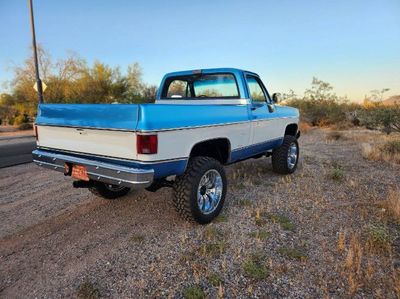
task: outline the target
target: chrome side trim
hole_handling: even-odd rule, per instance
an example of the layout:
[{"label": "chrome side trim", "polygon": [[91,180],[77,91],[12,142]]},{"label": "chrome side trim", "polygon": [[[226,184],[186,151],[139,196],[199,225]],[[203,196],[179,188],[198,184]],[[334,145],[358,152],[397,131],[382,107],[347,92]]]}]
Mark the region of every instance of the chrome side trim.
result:
[{"label": "chrome side trim", "polygon": [[162,132],[169,131],[184,130],[188,130],[200,128],[204,128],[217,127],[233,125],[248,123],[257,122],[269,121],[281,119],[297,119],[298,121],[298,117],[292,116],[294,117],[280,117],[264,119],[255,119],[243,121],[227,123],[218,124],[206,125],[187,127],[182,127],[166,129],[146,130],[139,130],[136,132],[143,133]]},{"label": "chrome side trim", "polygon": [[143,188],[148,187],[152,183],[154,176],[154,169],[142,169],[127,167],[119,165],[90,160],[89,159],[79,158],[67,155],[50,153],[39,150],[36,150],[32,152],[34,163],[42,167],[58,171],[64,173],[64,167],[65,163],[70,163],[85,166],[87,170],[88,175],[91,180],[98,181],[110,184],[134,188]]}]

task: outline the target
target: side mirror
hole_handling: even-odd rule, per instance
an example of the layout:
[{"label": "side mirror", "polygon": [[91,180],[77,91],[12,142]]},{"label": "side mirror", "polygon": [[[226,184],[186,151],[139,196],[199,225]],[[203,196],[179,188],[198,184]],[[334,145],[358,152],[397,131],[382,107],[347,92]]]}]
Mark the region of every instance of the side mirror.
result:
[{"label": "side mirror", "polygon": [[274,93],[272,96],[272,100],[274,104],[276,104],[280,102],[281,100],[281,94],[279,93]]}]

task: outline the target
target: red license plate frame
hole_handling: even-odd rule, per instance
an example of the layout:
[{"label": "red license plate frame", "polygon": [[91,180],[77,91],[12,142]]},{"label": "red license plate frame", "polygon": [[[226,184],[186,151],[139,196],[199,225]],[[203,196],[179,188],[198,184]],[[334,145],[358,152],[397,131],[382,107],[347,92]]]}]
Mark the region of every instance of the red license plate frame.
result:
[{"label": "red license plate frame", "polygon": [[85,181],[89,181],[90,180],[88,176],[86,167],[82,165],[72,165],[72,170],[71,175],[73,178]]}]

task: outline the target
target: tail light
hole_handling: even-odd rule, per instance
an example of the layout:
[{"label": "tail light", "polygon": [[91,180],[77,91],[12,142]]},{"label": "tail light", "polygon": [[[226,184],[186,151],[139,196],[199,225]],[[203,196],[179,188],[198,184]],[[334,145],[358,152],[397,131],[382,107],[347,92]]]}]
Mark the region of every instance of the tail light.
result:
[{"label": "tail light", "polygon": [[137,153],[140,154],[156,154],[157,152],[158,144],[158,140],[157,135],[137,135]]},{"label": "tail light", "polygon": [[37,142],[39,138],[38,135],[38,129],[36,125],[34,125],[34,133],[36,140]]}]

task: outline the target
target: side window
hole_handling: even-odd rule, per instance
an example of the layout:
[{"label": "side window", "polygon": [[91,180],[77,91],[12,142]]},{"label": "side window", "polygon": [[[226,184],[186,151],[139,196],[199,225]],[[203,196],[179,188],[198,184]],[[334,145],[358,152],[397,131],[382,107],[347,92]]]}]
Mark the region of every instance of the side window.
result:
[{"label": "side window", "polygon": [[179,80],[173,80],[170,84],[168,88],[167,97],[170,98],[184,98],[191,97],[189,85],[187,81]]},{"label": "side window", "polygon": [[257,78],[253,76],[247,75],[246,77],[249,91],[250,95],[250,97],[253,101],[260,102],[266,102],[266,96]]}]

